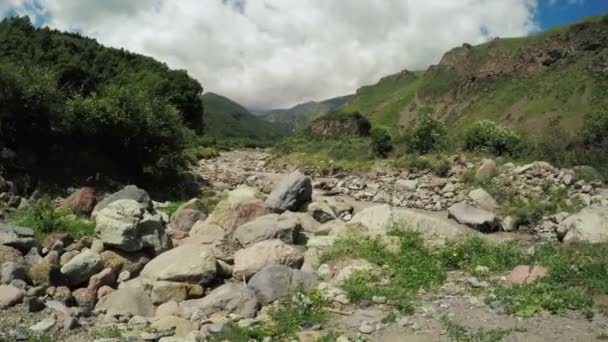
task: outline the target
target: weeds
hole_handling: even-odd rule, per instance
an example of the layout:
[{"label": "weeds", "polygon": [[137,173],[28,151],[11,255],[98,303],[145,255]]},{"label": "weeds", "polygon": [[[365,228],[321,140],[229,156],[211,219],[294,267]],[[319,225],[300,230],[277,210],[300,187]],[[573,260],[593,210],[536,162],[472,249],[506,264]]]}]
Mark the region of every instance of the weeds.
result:
[{"label": "weeds", "polygon": [[467,328],[460,324],[451,320],[445,315],[441,317],[441,322],[443,327],[446,332],[449,339],[454,342],[498,342],[503,340],[510,332],[501,328],[489,329],[480,329],[476,331],[471,331],[471,329]]},{"label": "weeds", "polygon": [[499,272],[509,270],[516,266],[527,262],[527,255],[519,243],[515,242],[493,243],[486,242],[478,238],[473,238],[462,241],[449,242],[442,248],[437,251],[437,256],[447,269],[460,269],[472,273],[476,273],[475,269],[479,266],[484,266],[489,268],[490,272]]}]

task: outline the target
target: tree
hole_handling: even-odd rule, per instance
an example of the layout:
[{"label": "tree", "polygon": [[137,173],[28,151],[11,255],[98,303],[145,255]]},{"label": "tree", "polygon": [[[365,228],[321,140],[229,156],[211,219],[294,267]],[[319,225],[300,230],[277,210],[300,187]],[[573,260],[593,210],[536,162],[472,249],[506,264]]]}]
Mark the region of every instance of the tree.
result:
[{"label": "tree", "polygon": [[388,153],[390,153],[393,149],[392,140],[390,135],[388,131],[384,128],[373,128],[371,131],[372,148],[376,156],[383,158],[387,157]]}]

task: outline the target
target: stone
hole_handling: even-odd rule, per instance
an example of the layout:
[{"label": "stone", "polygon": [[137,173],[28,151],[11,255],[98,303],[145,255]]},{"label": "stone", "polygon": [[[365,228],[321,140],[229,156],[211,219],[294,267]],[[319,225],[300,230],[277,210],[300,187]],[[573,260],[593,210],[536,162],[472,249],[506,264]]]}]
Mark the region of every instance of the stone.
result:
[{"label": "stone", "polygon": [[9,261],[3,264],[2,263],[0,274],[0,284],[10,284],[14,280],[28,280],[26,269],[24,265]]},{"label": "stone", "polygon": [[215,275],[217,271],[216,266],[216,259],[212,250],[208,247],[200,245],[194,245],[186,244],[178,247],[161,254],[152,260],[146,265],[141,273],[141,277],[148,281],[158,281],[181,282],[204,285],[208,283]]},{"label": "stone", "polygon": [[167,331],[175,331],[175,337],[179,337],[183,338],[187,336],[190,332],[194,330],[191,322],[183,318],[175,316],[165,316],[151,323],[151,328],[156,330],[160,332]]},{"label": "stone", "polygon": [[196,222],[200,221],[204,221],[207,217],[207,210],[204,204],[198,199],[193,199],[183,204],[171,215],[170,222],[170,228],[181,231],[189,232]]},{"label": "stone", "polygon": [[449,217],[457,221],[457,222],[468,226],[483,233],[489,233],[497,231],[500,227],[498,217],[493,213],[482,209],[476,208],[466,203],[462,202],[452,205],[448,210]]},{"label": "stone", "polygon": [[301,207],[304,204],[311,201],[312,197],[312,184],[310,178],[299,172],[294,172],[284,177],[275,187],[266,200],[266,206],[273,211],[281,213],[288,210],[295,211]]},{"label": "stone", "polygon": [[273,239],[278,239],[288,244],[293,244],[296,233],[302,228],[298,220],[292,217],[275,214],[270,214],[258,218],[238,228],[234,233],[234,237],[242,246],[247,247],[258,242]]},{"label": "stone", "polygon": [[519,265],[512,270],[507,277],[507,281],[511,284],[517,285],[528,284],[532,283],[547,276],[548,272],[546,268],[541,266],[537,266]]},{"label": "stone", "polygon": [[331,285],[338,287],[342,287],[351,276],[357,272],[365,272],[372,271],[378,268],[378,266],[373,264],[368,261],[364,259],[350,259],[339,262],[335,266],[336,272],[331,281]]},{"label": "stone", "polygon": [[297,221],[301,228],[301,231],[309,233],[317,234],[318,228],[322,225],[311,216],[306,213],[298,212],[292,212],[288,211],[281,214],[281,217],[286,218],[292,219]]},{"label": "stone", "polygon": [[264,306],[271,303],[276,300],[289,294],[290,292],[301,288],[305,290],[313,288],[316,283],[315,275],[293,269],[284,265],[273,264],[265,267],[251,278],[247,286],[254,291],[260,303]]},{"label": "stone", "polygon": [[227,235],[225,231],[221,226],[213,224],[209,224],[203,221],[198,221],[200,222],[195,223],[190,232],[190,237],[196,241],[201,244],[211,244],[216,241],[222,241],[226,239]]},{"label": "stone", "polygon": [[12,247],[24,253],[29,252],[31,248],[35,247],[37,243],[33,237],[35,232],[32,229],[28,228],[11,225],[0,223],[0,245]]},{"label": "stone", "polygon": [[80,327],[80,324],[77,318],[73,317],[69,317],[64,320],[63,327],[64,331],[70,331]]},{"label": "stone", "polygon": [[409,209],[396,208],[386,205],[381,205],[368,208],[356,214],[346,227],[350,228],[344,234],[351,234],[355,235],[360,234],[373,237],[378,236],[385,236],[393,229],[405,231],[419,232],[426,239],[458,239],[467,236],[475,236],[477,232],[436,217]]},{"label": "stone", "polygon": [[95,310],[105,310],[108,314],[115,315],[127,315],[125,314],[138,315],[144,317],[154,317],[155,309],[151,299],[142,289],[136,288],[121,288],[101,299],[96,305]]},{"label": "stone", "polygon": [[61,272],[67,279],[70,285],[74,286],[79,285],[89,280],[90,277],[102,270],[103,266],[102,260],[100,255],[90,250],[85,250],[70,260],[68,263],[61,267]]},{"label": "stone", "polygon": [[504,218],[501,225],[503,231],[507,232],[511,232],[517,230],[518,227],[517,222],[512,216],[508,216]]},{"label": "stone", "polygon": [[25,291],[21,289],[8,285],[0,285],[0,309],[5,309],[13,306],[22,302],[25,295]]},{"label": "stone", "polygon": [[18,264],[24,264],[26,263],[25,259],[21,253],[17,250],[11,247],[0,245],[0,265],[1,265],[7,262],[14,262]]},{"label": "stone", "polygon": [[400,179],[395,182],[395,191],[400,192],[414,192],[417,190],[418,186],[418,180],[416,179],[412,180]]},{"label": "stone", "polygon": [[59,257],[57,251],[52,251],[39,263],[31,266],[29,270],[29,277],[32,282],[35,286],[42,285],[56,285],[62,282],[64,277],[60,270],[59,263]]},{"label": "stone", "polygon": [[212,224],[217,225],[223,228],[227,234],[231,234],[239,227],[253,220],[258,217],[268,214],[268,210],[264,202],[258,198],[259,192],[255,189],[247,187],[240,187],[228,193],[228,197],[218,203],[213,211],[205,221],[206,224]]},{"label": "stone", "polygon": [[45,319],[34,325],[30,327],[29,326],[29,330],[37,334],[43,335],[49,333],[56,323],[56,321],[54,318],[50,317]]},{"label": "stone", "polygon": [[179,303],[179,312],[181,317],[193,321],[208,318],[215,313],[221,312],[223,315],[234,314],[244,318],[253,318],[259,308],[259,303],[253,290],[240,283],[227,283],[215,289],[204,297],[200,299],[189,300]]},{"label": "stone", "polygon": [[105,268],[100,272],[92,276],[89,280],[88,289],[96,293],[100,287],[104,286],[108,286],[112,287],[116,284],[117,276],[112,268]]},{"label": "stone", "polygon": [[197,284],[193,284],[174,282],[159,281],[152,283],[151,298],[153,303],[157,305],[172,301],[180,302],[189,299],[202,297],[204,293],[203,287]]},{"label": "stone", "polygon": [[585,207],[579,212],[568,217],[558,225],[557,232],[558,238],[562,240],[566,243],[577,242],[602,243],[608,242],[608,206]]},{"label": "stone", "polygon": [[91,312],[94,308],[97,301],[97,291],[93,291],[87,288],[81,288],[72,292],[72,295],[77,305],[81,308],[85,308],[87,312]]},{"label": "stone", "polygon": [[275,263],[289,266],[295,268],[300,268],[303,262],[304,256],[301,251],[291,246],[286,244],[280,240],[267,240],[255,244],[247,248],[237,251],[234,256],[234,265],[233,274],[236,279],[249,278],[262,269],[267,265]]},{"label": "stone", "polygon": [[117,275],[125,271],[129,272],[132,277],[138,276],[143,268],[151,259],[146,254],[141,252],[135,253],[127,253],[115,250],[106,250],[99,254],[102,259],[104,268],[111,268]]},{"label": "stone", "polygon": [[480,164],[476,172],[475,177],[478,180],[488,180],[492,178],[496,175],[497,171],[497,167],[495,162],[493,160],[489,159],[484,159]]},{"label": "stone", "polygon": [[39,297],[25,297],[23,300],[24,304],[27,309],[28,312],[31,313],[39,312],[45,309],[46,307],[44,299],[43,299]]},{"label": "stone", "polygon": [[308,214],[314,218],[317,221],[321,223],[325,223],[336,219],[337,217],[333,210],[329,205],[329,204],[323,201],[314,201],[308,205],[307,210]]},{"label": "stone", "polygon": [[474,277],[470,277],[466,279],[469,285],[475,288],[486,288],[490,287],[490,283],[484,280],[479,280],[478,278]]},{"label": "stone", "polygon": [[360,333],[368,335],[373,333],[377,330],[376,329],[374,325],[369,323],[370,322],[362,322],[358,329],[358,330]]},{"label": "stone", "polygon": [[115,291],[114,288],[110,287],[111,286],[103,285],[105,286],[101,286],[97,291],[97,298],[98,300],[110,294]]},{"label": "stone", "polygon": [[469,192],[468,197],[472,200],[476,207],[489,211],[493,212],[499,208],[498,204],[491,195],[482,188],[478,188]]},{"label": "stone", "polygon": [[162,304],[157,307],[155,316],[156,318],[160,318],[170,316],[178,316],[179,314],[179,306],[177,302],[175,301],[169,301]]},{"label": "stone", "polygon": [[147,209],[152,207],[152,202],[149,195],[145,190],[141,189],[134,185],[128,185],[121,190],[108,196],[98,203],[94,208],[92,215],[94,218],[101,211],[113,203],[120,200],[131,200],[136,202],[140,204],[140,207]]},{"label": "stone", "polygon": [[83,187],[74,192],[63,201],[60,206],[68,209],[75,214],[80,215],[90,215],[94,208],[97,203],[97,198],[96,193],[94,188],[88,187]]},{"label": "stone", "polygon": [[100,254],[105,250],[105,247],[102,240],[96,239],[92,242],[91,249],[92,250],[97,253]]},{"label": "stone", "polygon": [[166,234],[163,220],[161,214],[148,212],[141,204],[133,200],[118,200],[111,203],[97,214],[97,223],[95,231],[98,237],[107,245],[126,252],[136,252],[145,249],[151,250],[155,253],[158,254],[166,250],[170,247],[170,242]]}]

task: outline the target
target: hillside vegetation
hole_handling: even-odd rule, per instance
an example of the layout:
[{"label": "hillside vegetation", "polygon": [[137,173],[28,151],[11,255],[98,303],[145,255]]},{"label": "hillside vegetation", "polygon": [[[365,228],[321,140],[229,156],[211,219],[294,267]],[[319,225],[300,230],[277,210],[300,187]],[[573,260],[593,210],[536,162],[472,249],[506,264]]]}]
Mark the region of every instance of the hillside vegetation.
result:
[{"label": "hillside vegetation", "polygon": [[250,113],[247,109],[235,102],[223,96],[213,93],[207,93],[202,96],[202,100],[205,106],[205,127],[204,132],[207,137],[235,144],[256,146],[270,144],[274,142],[288,134],[288,128],[278,123],[272,123],[264,120]]},{"label": "hillside vegetation", "polygon": [[95,41],[76,34],[64,33],[46,28],[35,29],[27,17],[6,19],[0,22],[0,127],[0,145],[17,151],[17,170],[43,171],[48,178],[54,169],[63,176],[74,174],[89,176],[97,174],[127,177],[158,176],[176,171],[186,166],[182,152],[203,129],[203,104],[199,97],[203,90],[201,85],[184,71],[172,70],[154,59],[120,50],[104,47]]},{"label": "hillside vegetation", "polygon": [[280,124],[287,127],[290,132],[298,131],[304,128],[316,119],[343,105],[352,98],[352,94],[346,96],[338,97],[319,102],[315,102],[313,101],[302,104],[300,104],[288,109],[279,109],[260,112],[259,115],[266,120],[271,122]]}]

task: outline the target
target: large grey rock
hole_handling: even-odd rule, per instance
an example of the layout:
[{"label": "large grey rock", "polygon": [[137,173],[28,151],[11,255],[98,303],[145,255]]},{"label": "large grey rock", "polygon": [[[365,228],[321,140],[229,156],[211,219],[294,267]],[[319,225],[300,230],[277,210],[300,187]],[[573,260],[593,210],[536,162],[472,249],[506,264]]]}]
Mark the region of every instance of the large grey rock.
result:
[{"label": "large grey rock", "polygon": [[216,275],[216,259],[211,248],[202,245],[186,244],[173,249],[161,254],[152,260],[146,265],[141,273],[141,277],[150,281],[159,281],[182,282],[194,284],[206,284]]},{"label": "large grey rock", "polygon": [[213,224],[209,224],[202,221],[198,221],[192,228],[190,232],[190,238],[195,241],[199,244],[211,244],[217,241],[221,241],[226,240],[227,236],[225,230],[221,227],[217,225]]},{"label": "large grey rock", "polygon": [[482,209],[490,211],[494,211],[499,208],[498,204],[491,195],[482,188],[477,188],[479,189],[472,190],[468,195],[470,199],[474,202],[475,206]]},{"label": "large grey rock", "polygon": [[304,256],[302,252],[298,249],[285,243],[280,240],[267,240],[255,244],[247,248],[237,251],[234,256],[234,263],[233,274],[236,279],[249,278],[266,266],[275,263],[289,266],[294,268],[298,268],[302,265]]},{"label": "large grey rock", "polygon": [[103,264],[101,256],[91,250],[87,249],[74,257],[61,268],[61,272],[67,279],[70,285],[74,286],[82,284],[89,280],[89,278],[99,272],[103,269]]},{"label": "large grey rock", "polygon": [[368,208],[355,215],[351,221],[347,226],[348,230],[342,229],[338,230],[338,235],[351,234],[362,234],[366,236],[381,236],[386,235],[393,230],[418,232],[426,239],[456,239],[477,234],[475,231],[440,218],[416,211],[408,209],[396,208],[386,205],[381,205]]},{"label": "large grey rock", "polygon": [[179,304],[179,312],[180,316],[186,319],[194,321],[210,317],[212,314],[220,312],[224,315],[235,314],[244,318],[253,318],[259,308],[259,303],[255,294],[252,290],[239,283],[228,283],[217,288],[201,299],[197,299],[185,301]]},{"label": "large grey rock", "polygon": [[21,264],[9,261],[1,265],[0,280],[0,284],[10,284],[14,280],[22,280],[27,281],[27,272],[25,266]]},{"label": "large grey rock", "polygon": [[311,216],[316,220],[321,223],[325,223],[336,219],[337,217],[333,210],[329,204],[323,201],[314,201],[308,205],[307,210],[310,216]]},{"label": "large grey rock", "polygon": [[300,271],[284,265],[273,264],[267,266],[253,276],[248,283],[248,287],[254,291],[259,301],[262,305],[266,305],[278,299],[287,295],[292,291],[299,290],[306,290],[312,288],[316,282],[316,278],[313,274]]},{"label": "large grey rock", "polygon": [[608,207],[602,206],[598,206],[596,207],[586,207],[579,212],[570,216],[560,223],[557,230],[558,237],[565,242],[574,242],[578,241],[594,243],[603,243],[608,242]]},{"label": "large grey rock", "polygon": [[280,215],[283,217],[287,217],[295,219],[299,224],[301,226],[301,230],[304,232],[316,234],[317,231],[321,224],[311,216],[307,213],[287,211]]},{"label": "large grey rock", "polygon": [[134,287],[130,288],[121,288],[100,299],[95,308],[95,310],[105,310],[108,314],[115,315],[121,315],[130,314],[135,316],[154,317],[155,309],[151,299],[142,289]]},{"label": "large grey rock", "polygon": [[26,253],[32,248],[36,246],[36,242],[34,238],[33,239],[34,233],[33,229],[28,228],[5,224],[0,223],[0,245],[12,247],[24,253]]},{"label": "large grey rock", "polygon": [[158,254],[169,248],[169,240],[165,232],[165,228],[162,216],[158,213],[151,213],[139,203],[133,200],[128,199],[115,201],[99,212],[97,218],[96,234],[102,240],[104,244],[126,252],[134,252],[146,249],[151,250]]},{"label": "large grey rock", "polygon": [[172,216],[171,214],[170,223],[170,227],[173,229],[182,231],[189,232],[196,222],[205,220],[207,217],[207,210],[202,202],[198,199],[193,199],[180,206]]},{"label": "large grey rock", "polygon": [[5,309],[13,306],[22,302],[23,298],[25,295],[25,291],[21,289],[8,285],[0,285],[0,309]]},{"label": "large grey rock", "polygon": [[149,195],[145,190],[141,189],[134,185],[128,185],[121,190],[117,192],[112,194],[105,198],[96,205],[93,210],[92,215],[94,217],[101,211],[113,203],[120,200],[132,200],[139,203],[143,208],[152,208],[152,202]]},{"label": "large grey rock", "polygon": [[490,233],[499,230],[500,226],[497,216],[493,213],[486,210],[480,209],[463,202],[452,205],[448,210],[449,216],[460,223],[468,226],[483,233]]},{"label": "large grey rock", "polygon": [[236,230],[234,234],[235,239],[243,246],[247,247],[257,242],[273,239],[278,239],[292,245],[296,234],[301,228],[300,221],[294,217],[275,214],[271,214],[260,217],[251,222],[247,223]]},{"label": "large grey rock", "polygon": [[312,195],[312,184],[310,178],[299,172],[294,172],[284,177],[275,187],[266,200],[266,205],[272,210],[276,212],[283,212],[287,210],[291,210],[294,211],[298,209],[304,204],[311,201]]},{"label": "large grey rock", "polygon": [[497,171],[496,163],[493,160],[489,159],[484,159],[480,164],[480,165],[477,170],[475,176],[476,179],[483,181],[488,180],[492,178],[496,175]]}]

